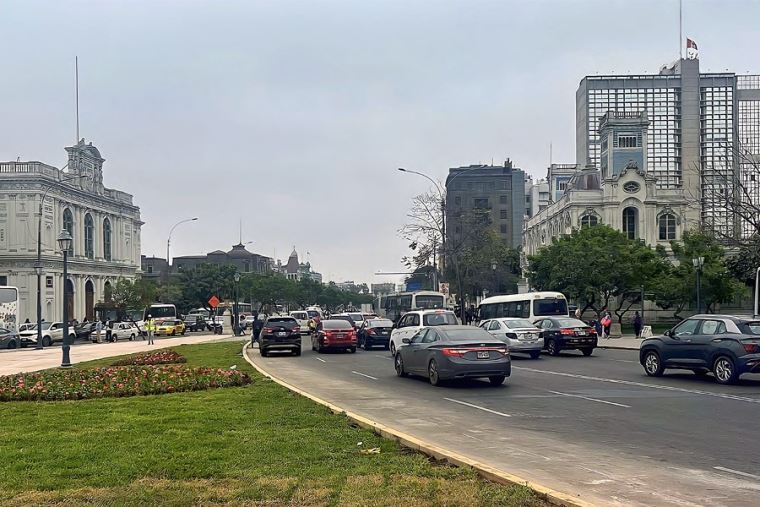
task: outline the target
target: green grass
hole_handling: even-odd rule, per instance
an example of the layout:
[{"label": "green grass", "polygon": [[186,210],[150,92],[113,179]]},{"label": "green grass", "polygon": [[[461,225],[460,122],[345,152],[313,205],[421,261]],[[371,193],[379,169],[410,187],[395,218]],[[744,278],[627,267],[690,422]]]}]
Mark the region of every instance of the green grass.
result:
[{"label": "green grass", "polygon": [[[229,367],[233,364],[252,375],[255,383],[244,387],[140,397],[57,402],[22,402],[0,403],[0,505],[225,505],[305,505],[387,506],[482,505],[488,506],[543,505],[527,488],[502,486],[480,480],[472,470],[434,464],[421,454],[413,453],[366,430],[353,427],[348,420],[258,375],[240,356],[240,343],[222,343],[179,346],[172,348],[188,358],[187,366]],[[363,448],[381,447],[381,454],[361,455],[356,443],[363,442]],[[109,365],[114,357],[78,366],[84,367]]]}]

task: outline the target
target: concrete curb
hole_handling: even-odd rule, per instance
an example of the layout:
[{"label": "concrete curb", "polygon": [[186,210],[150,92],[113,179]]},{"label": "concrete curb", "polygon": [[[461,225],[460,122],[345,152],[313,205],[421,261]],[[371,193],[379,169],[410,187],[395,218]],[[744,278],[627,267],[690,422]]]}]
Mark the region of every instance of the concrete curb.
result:
[{"label": "concrete curb", "polygon": [[397,441],[404,446],[421,452],[438,460],[444,460],[461,467],[469,467],[475,470],[478,474],[486,479],[500,484],[525,486],[532,490],[541,498],[553,505],[560,507],[597,507],[596,505],[568,494],[560,492],[482,463],[446,449],[434,445],[365,417],[346,410],[336,405],[302,390],[270,374],[254,363],[247,355],[247,351],[250,347],[250,342],[246,342],[243,346],[242,353],[245,360],[261,374],[288,389],[330,409],[334,413],[343,415],[362,427],[368,429],[385,438]]},{"label": "concrete curb", "polygon": [[604,345],[597,345],[596,349],[597,348],[601,349],[616,350],[627,350],[638,351],[641,349],[637,347],[616,346]]}]

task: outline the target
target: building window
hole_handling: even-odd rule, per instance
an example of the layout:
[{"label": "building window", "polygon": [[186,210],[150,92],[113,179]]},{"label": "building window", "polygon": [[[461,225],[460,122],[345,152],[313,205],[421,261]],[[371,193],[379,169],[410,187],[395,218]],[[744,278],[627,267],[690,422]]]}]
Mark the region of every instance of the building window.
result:
[{"label": "building window", "polygon": [[89,213],[85,215],[84,224],[85,253],[86,258],[94,259],[94,226],[93,219]]},{"label": "building window", "polygon": [[500,227],[500,233],[502,234],[506,234],[507,232],[507,224],[501,224]]},{"label": "building window", "polygon": [[53,288],[53,277],[51,276],[46,276],[46,287],[49,288]]},{"label": "building window", "polygon": [[[74,225],[73,216],[70,210],[68,208],[63,211],[63,228],[69,232],[73,240],[75,238],[74,231]],[[72,241],[68,252],[69,256],[74,254],[73,244],[74,246],[75,241]]]},{"label": "building window", "polygon": [[500,199],[500,204],[506,204],[508,203],[507,198],[508,200],[508,196],[506,195],[501,195],[499,199]]},{"label": "building window", "polygon": [[659,240],[676,240],[676,217],[672,214],[666,213],[661,215],[658,219],[659,231]]},{"label": "building window", "polygon": [[622,214],[623,222],[623,231],[626,236],[630,239],[637,239],[637,228],[638,212],[636,208],[632,207],[628,207],[623,210]]},{"label": "building window", "polygon": [[153,274],[153,267],[152,265],[148,265],[147,268],[147,273],[151,274],[152,272]]},{"label": "building window", "polygon": [[473,202],[473,207],[476,208],[482,209],[490,207],[489,206],[489,200],[486,198],[475,198]]},{"label": "building window", "polygon": [[598,224],[598,220],[596,216],[591,214],[587,214],[582,217],[580,223],[582,228],[594,226]]},{"label": "building window", "polygon": [[620,148],[633,148],[637,147],[637,137],[634,135],[619,135],[618,138],[618,144]]},{"label": "building window", "polygon": [[246,273],[250,271],[250,263],[247,261],[245,261],[244,264],[244,272],[246,272]]},{"label": "building window", "polygon": [[105,218],[103,224],[103,242],[104,256],[105,260],[110,261],[112,257],[111,256],[111,226],[109,218]]},{"label": "building window", "polygon": [[506,209],[502,209],[501,211],[500,209],[500,218],[503,219],[507,219],[508,217],[507,211]]},{"label": "building window", "polygon": [[569,183],[565,180],[562,180],[557,182],[559,192],[560,191],[565,191],[567,188],[567,183]]},{"label": "building window", "polygon": [[8,277],[5,275],[1,276],[0,277],[0,286],[7,286],[8,284]]}]

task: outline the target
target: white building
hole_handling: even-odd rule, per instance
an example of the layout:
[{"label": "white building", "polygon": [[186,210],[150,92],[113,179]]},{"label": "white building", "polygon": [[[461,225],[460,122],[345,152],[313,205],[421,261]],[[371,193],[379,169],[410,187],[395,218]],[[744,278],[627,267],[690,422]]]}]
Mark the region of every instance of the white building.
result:
[{"label": "white building", "polygon": [[551,201],[549,184],[546,180],[540,179],[534,183],[532,178],[526,175],[525,184],[526,211],[524,216],[531,217],[547,207]]},{"label": "white building", "polygon": [[134,279],[140,267],[140,209],[133,204],[132,195],[104,187],[102,169],[104,160],[97,148],[82,139],[76,146],[67,147],[68,161],[65,171],[40,162],[0,162],[0,285],[13,285],[19,288],[22,310],[21,319],[35,320],[37,281],[34,267],[37,257],[37,237],[40,204],[44,197],[41,220],[42,284],[42,317],[47,321],[63,319],[63,296],[62,254],[58,249],[57,238],[62,229],[67,229],[75,241],[69,254],[68,305],[70,319],[94,318],[94,304],[106,300],[118,278]]}]

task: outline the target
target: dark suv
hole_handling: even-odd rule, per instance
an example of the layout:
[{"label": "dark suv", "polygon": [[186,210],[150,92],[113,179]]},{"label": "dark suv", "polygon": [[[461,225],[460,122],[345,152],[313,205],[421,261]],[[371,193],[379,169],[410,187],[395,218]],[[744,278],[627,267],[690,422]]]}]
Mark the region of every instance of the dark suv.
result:
[{"label": "dark suv", "polygon": [[289,351],[297,356],[301,356],[301,337],[299,324],[295,318],[287,316],[282,317],[268,317],[265,321],[259,337],[260,354],[265,357],[272,351]]}]

